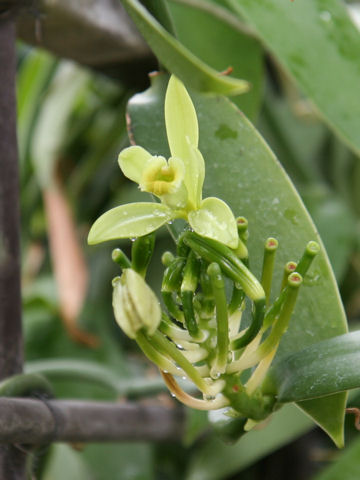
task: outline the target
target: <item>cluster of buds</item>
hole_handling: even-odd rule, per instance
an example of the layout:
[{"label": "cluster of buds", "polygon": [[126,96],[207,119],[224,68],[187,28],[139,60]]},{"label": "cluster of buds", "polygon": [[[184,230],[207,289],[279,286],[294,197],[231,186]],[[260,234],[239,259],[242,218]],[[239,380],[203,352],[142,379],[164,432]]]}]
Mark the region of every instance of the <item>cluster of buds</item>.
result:
[{"label": "cluster of buds", "polygon": [[[267,417],[275,405],[275,396],[263,389],[267,372],[289,323],[303,278],[319,248],[317,242],[310,242],[298,263],[290,262],[286,265],[282,285],[277,298],[270,305],[270,297],[277,240],[269,237],[265,244],[262,274],[260,280],[250,271],[247,244],[247,220],[242,217],[236,219],[228,205],[217,197],[202,198],[202,189],[205,176],[205,162],[198,147],[199,131],[195,108],[188,93],[180,80],[172,76],[169,81],[165,99],[165,124],[171,156],[168,160],[160,156],[155,156],[140,146],[132,146],[119,153],[119,165],[125,176],[139,184],[139,188],[156,196],[160,202],[143,202],[121,205],[103,214],[92,226],[88,239],[90,244],[121,238],[136,238],[132,246],[131,262],[119,248],[113,252],[113,258],[123,269],[122,275],[114,279],[113,303],[116,320],[125,333],[136,341],[147,357],[158,366],[170,391],[184,404],[197,409],[210,410],[228,407],[236,414],[248,419],[246,428]],[[178,239],[176,256],[168,252],[163,255],[165,270],[162,283],[163,309],[145,280],[146,271],[154,249],[155,231],[163,225],[179,218],[187,221],[188,227]],[[202,397],[190,395],[178,385],[175,376],[186,377],[198,390]]]},{"label": "cluster of buds", "polygon": [[[196,409],[211,410],[230,407],[234,413],[248,419],[247,428],[269,415],[275,402],[274,396],[264,393],[262,387],[266,374],[275,355],[281,339],[288,327],[300,287],[314,257],[320,249],[316,242],[309,242],[298,263],[291,261],[285,265],[282,284],[276,299],[270,303],[274,263],[278,242],[273,238],[268,238],[265,243],[261,280],[257,279],[250,269],[247,246],[247,221],[243,216],[237,219],[239,243],[236,251],[215,240],[203,237],[192,231],[186,231],[178,238],[176,256],[169,252],[164,253],[162,259],[165,268],[161,289],[163,309],[154,293],[144,280],[154,246],[154,234],[140,237],[133,242],[131,262],[119,248],[113,251],[113,258],[123,269],[122,275],[114,279],[113,304],[116,320],[125,333],[136,341],[147,357],[158,366],[169,389],[183,404]],[[192,395],[182,389],[176,380],[175,376],[189,379],[202,396]],[[244,317],[250,317],[245,322],[249,324],[244,328]]]}]

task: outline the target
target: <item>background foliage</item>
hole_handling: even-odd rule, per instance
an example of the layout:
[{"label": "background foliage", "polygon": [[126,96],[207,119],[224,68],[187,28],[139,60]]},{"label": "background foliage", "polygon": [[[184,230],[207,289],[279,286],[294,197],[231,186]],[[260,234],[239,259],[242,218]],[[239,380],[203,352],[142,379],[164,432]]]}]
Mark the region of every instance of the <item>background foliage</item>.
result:
[{"label": "background foliage", "polygon": [[[45,372],[54,384],[57,396],[114,400],[160,389],[155,372],[115,326],[111,306],[111,278],[118,272],[109,257],[113,247],[129,248],[126,241],[88,248],[85,241],[90,224],[110,207],[144,198],[134,185],[123,178],[116,161],[118,152],[129,143],[125,119],[127,101],[135,92],[134,86],[148,82],[142,71],[132,82],[120,82],[20,43],[18,49],[18,128],[21,170],[23,293],[27,370]],[[169,0],[165,2],[142,2],[158,16],[154,3],[168,7],[172,24],[157,16],[167,31],[135,0],[124,0],[124,5],[161,62],[196,90],[231,93],[248,81],[251,85],[249,92],[231,98],[266,139],[299,192],[323,240],[337,280],[351,329],[357,329],[360,312],[360,189],[359,138],[360,99],[358,92],[360,36],[357,28],[349,16],[350,6],[336,0],[281,1],[273,0]],[[67,446],[54,446],[49,455],[40,454],[36,461],[43,479],[71,478],[118,479],[200,479],[261,478],[266,470],[266,478],[316,478],[317,470],[324,469],[318,478],[354,479],[359,475],[356,458],[360,443],[351,422],[347,422],[346,437],[350,446],[340,455],[319,430],[308,434],[305,441],[298,437],[309,431],[313,424],[296,406],[287,406],[277,413],[264,431],[253,431],[231,446],[222,442],[210,427],[206,415],[189,411],[185,439],[180,445],[123,444],[86,446],[79,454]],[[205,159],[209,158],[206,189],[230,202],[236,213],[256,217],[250,227],[251,238],[260,245],[263,226],[273,226],[279,236],[300,235],[293,246],[294,255],[307,238],[309,226],[301,230],[303,212],[286,204],[294,200],[281,170],[276,166],[272,186],[265,182],[273,174],[248,170],[234,158],[234,136],[239,134],[246,149],[246,133],[237,132],[231,125],[233,112],[227,100],[213,100],[212,110],[201,96],[197,103]],[[339,308],[336,297],[324,298],[319,308],[324,316],[308,311],[308,319],[324,332],[319,338],[330,337],[328,319]],[[137,119],[134,107],[130,107],[135,137],[150,125],[149,149],[161,146],[162,138],[154,134],[155,114],[153,109]],[[159,256],[173,244],[165,228],[158,235],[157,258],[153,258],[149,283],[159,289]],[[228,171],[221,166],[225,160],[236,172],[239,191],[230,191]],[[217,130],[217,136],[211,135],[211,114],[227,117]],[[306,333],[300,339],[296,335],[287,342],[293,350],[307,345]],[[258,171],[265,167],[260,155],[271,155],[259,139],[261,147],[254,161]],[[275,214],[276,198],[288,207]],[[168,394],[145,401],[170,402]],[[231,77],[216,74],[232,65]],[[360,403],[355,390],[350,404]],[[338,322],[335,334],[344,331]],[[250,188],[243,179],[252,178]],[[357,3],[350,5],[356,13]]]}]

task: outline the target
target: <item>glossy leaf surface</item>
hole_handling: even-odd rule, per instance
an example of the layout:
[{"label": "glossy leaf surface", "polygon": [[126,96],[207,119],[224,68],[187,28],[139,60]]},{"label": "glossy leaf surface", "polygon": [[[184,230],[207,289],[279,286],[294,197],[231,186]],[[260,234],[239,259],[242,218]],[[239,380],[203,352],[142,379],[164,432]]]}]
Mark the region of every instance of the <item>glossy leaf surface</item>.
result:
[{"label": "glossy leaf surface", "polygon": [[203,62],[194,55],[164,29],[139,2],[138,0],[123,0],[123,4],[139,30],[157,57],[167,69],[197,90],[204,92],[220,93],[226,95],[237,95],[248,90],[249,85],[246,81],[221,75]]},{"label": "glossy leaf surface", "polygon": [[360,371],[358,367],[360,362],[360,330],[320,342],[288,357],[282,362],[277,363],[273,368],[270,374],[276,387],[279,402],[289,402],[314,398],[330,394],[334,392],[347,390],[359,387],[360,383]]},{"label": "glossy leaf surface", "polygon": [[178,37],[182,44],[202,60],[212,67],[219,71],[225,71],[228,67],[232,69],[231,75],[237,78],[245,78],[250,84],[250,90],[240,96],[233,97],[232,101],[251,119],[256,118],[261,105],[263,90],[263,48],[258,40],[244,32],[243,26],[231,12],[227,13],[224,9],[205,0],[192,2],[171,0],[168,3]]},{"label": "glossy leaf surface", "polygon": [[296,2],[272,0],[226,0],[227,4],[253,27],[264,44],[292,76],[302,91],[316,106],[325,122],[341,136],[355,152],[360,153],[360,97],[358,93],[358,81],[360,66],[360,33],[350,19],[344,3],[337,0],[304,0]]},{"label": "glossy leaf surface", "polygon": [[[276,237],[280,244],[275,269],[274,291],[279,290],[283,265],[290,260],[298,260],[308,240],[319,240],[316,230],[297,193],[273,154],[253,127],[231,102],[221,97],[213,98],[192,94],[198,116],[200,131],[200,148],[206,161],[206,175],[204,187],[204,195],[217,196],[228,203],[236,216],[243,215],[248,218],[250,234],[249,245],[251,266],[256,275],[260,276],[264,241],[270,236]],[[317,342],[346,332],[346,323],[335,281],[324,250],[322,249],[302,287],[296,309],[289,328],[280,345],[277,359]],[[158,83],[155,88],[133,98],[129,105],[129,112],[131,119],[131,131],[137,144],[142,145],[154,154],[166,154],[167,150],[164,128],[163,97],[167,80],[160,77],[154,80]],[[343,408],[344,394],[338,394],[333,406],[334,410]],[[338,433],[341,437],[342,425],[338,424]],[[158,136],[153,135],[154,128],[159,132]],[[315,409],[312,414],[316,417],[316,403],[314,399]],[[322,425],[326,430],[326,425],[322,421]]]}]

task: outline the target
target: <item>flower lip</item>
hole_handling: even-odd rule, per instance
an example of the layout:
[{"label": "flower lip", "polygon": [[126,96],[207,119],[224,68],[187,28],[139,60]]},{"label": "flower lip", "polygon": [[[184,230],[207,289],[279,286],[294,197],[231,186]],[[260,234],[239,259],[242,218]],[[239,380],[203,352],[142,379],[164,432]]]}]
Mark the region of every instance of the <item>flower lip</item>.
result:
[{"label": "flower lip", "polygon": [[152,161],[146,167],[143,172],[140,185],[141,190],[152,193],[157,196],[161,197],[161,196],[174,193],[178,191],[184,178],[184,169],[182,161],[178,159],[170,158],[168,162],[166,161],[164,157],[153,157]]}]

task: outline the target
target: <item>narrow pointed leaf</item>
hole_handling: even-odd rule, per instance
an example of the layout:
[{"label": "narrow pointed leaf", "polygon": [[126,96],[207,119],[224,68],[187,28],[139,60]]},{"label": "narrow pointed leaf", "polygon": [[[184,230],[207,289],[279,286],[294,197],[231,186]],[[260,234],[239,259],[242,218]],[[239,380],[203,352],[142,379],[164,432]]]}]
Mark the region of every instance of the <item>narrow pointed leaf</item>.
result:
[{"label": "narrow pointed leaf", "polygon": [[123,205],[114,208],[106,212],[100,217],[96,221],[93,225],[89,233],[88,240],[88,244],[95,244],[110,240],[125,238],[131,238],[145,235],[159,228],[173,218],[173,211],[165,205],[154,203],[140,203],[136,203]]},{"label": "narrow pointed leaf", "polygon": [[122,3],[152,50],[165,67],[188,85],[197,90],[204,92],[220,93],[226,95],[237,95],[247,91],[250,86],[247,81],[225,76],[223,76],[200,60],[164,29],[137,0],[123,0]]},{"label": "narrow pointed leaf", "polygon": [[209,197],[203,201],[199,210],[196,210],[189,213],[189,222],[191,226],[198,234],[218,241],[227,245],[231,248],[236,248],[238,244],[238,237],[236,221],[229,207],[220,199],[213,197]]}]

